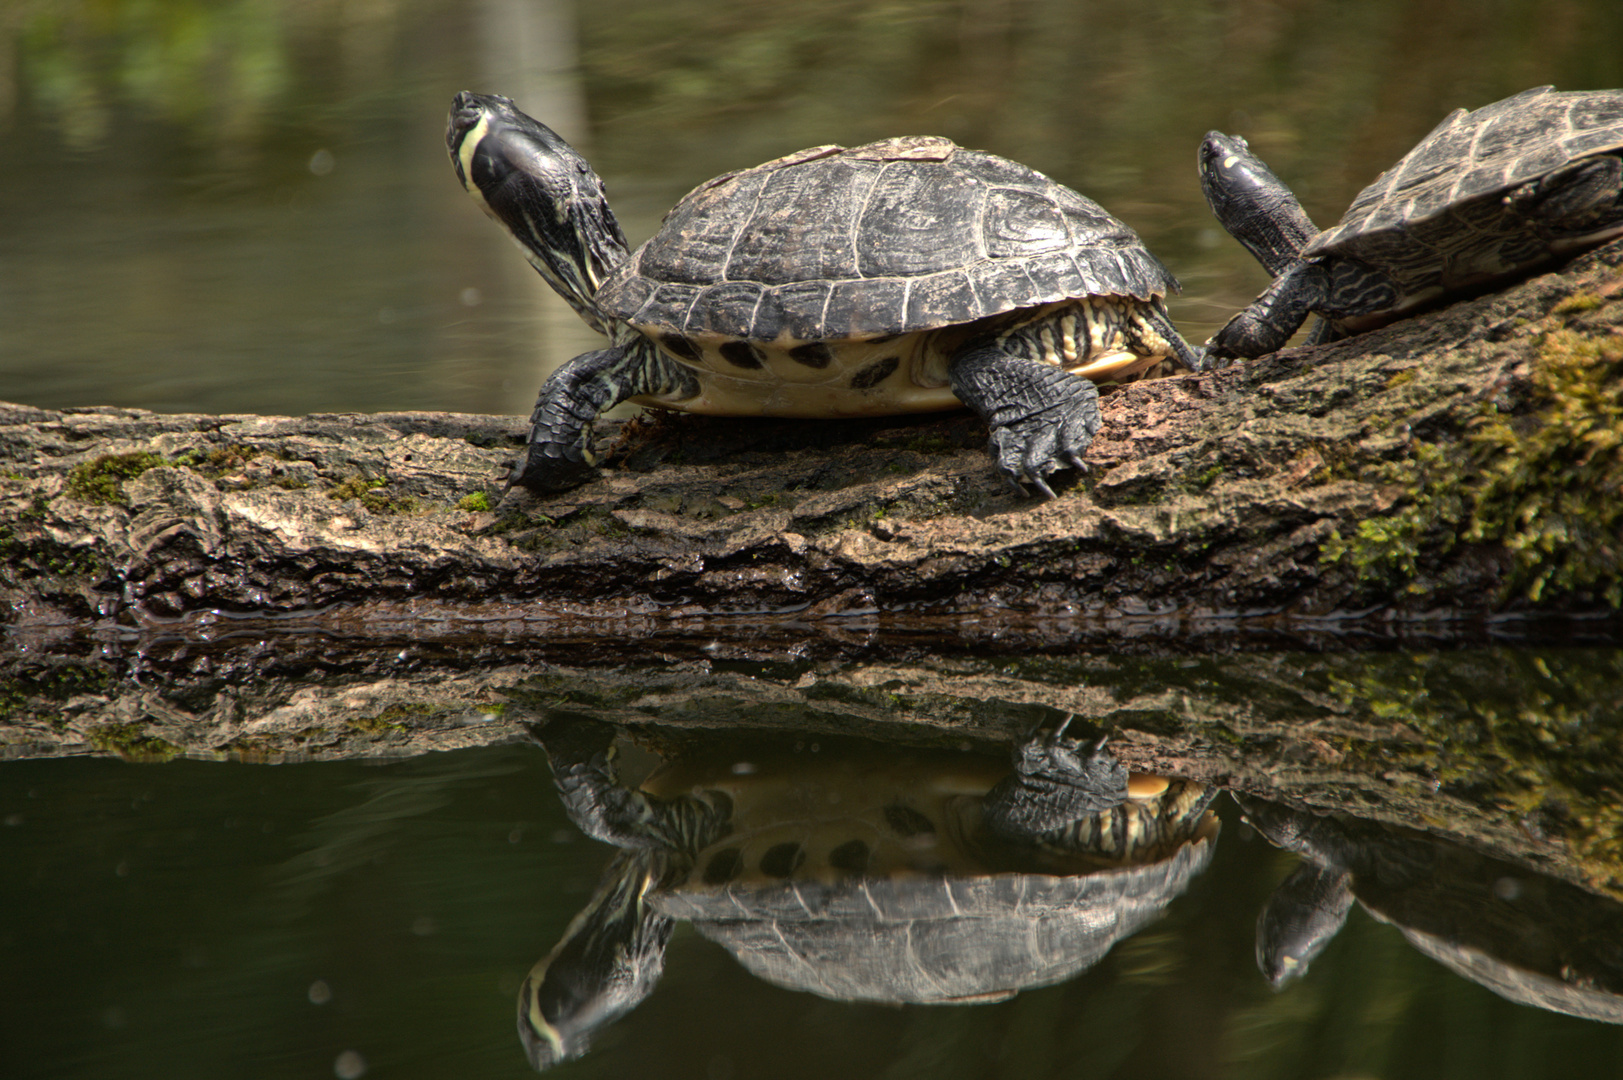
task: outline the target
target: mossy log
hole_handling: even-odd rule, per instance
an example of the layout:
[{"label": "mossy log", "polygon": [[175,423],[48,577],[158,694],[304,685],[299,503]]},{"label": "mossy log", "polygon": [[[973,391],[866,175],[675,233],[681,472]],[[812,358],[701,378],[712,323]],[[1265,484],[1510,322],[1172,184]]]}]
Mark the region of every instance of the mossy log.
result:
[{"label": "mossy log", "polygon": [[1516,610],[1613,611],[1623,598],[1623,244],[1612,244],[1555,273],[1331,346],[1293,349],[1212,373],[1141,382],[1107,395],[1089,471],[1047,502],[1007,491],[983,451],[984,429],[968,415],[855,422],[726,420],[676,416],[601,424],[602,478],[557,498],[498,497],[502,463],[520,450],[519,419],[447,414],[322,415],[302,417],[164,415],[136,410],[0,407],[0,583],[13,624],[97,619],[128,626],[226,613],[339,612],[353,627],[371,618],[507,619],[576,633],[630,635],[743,613],[751,624],[852,614],[1042,623],[1061,639],[1122,617],[1155,620],[1173,633],[1242,616],[1308,620],[1374,606],[1390,612],[1483,615]]}]

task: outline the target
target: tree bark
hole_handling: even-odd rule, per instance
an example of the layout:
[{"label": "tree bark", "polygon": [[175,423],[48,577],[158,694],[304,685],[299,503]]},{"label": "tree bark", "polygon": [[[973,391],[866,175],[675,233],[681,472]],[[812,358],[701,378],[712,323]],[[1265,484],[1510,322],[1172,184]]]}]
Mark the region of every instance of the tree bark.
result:
[{"label": "tree bark", "polygon": [[[497,498],[503,462],[521,449],[518,419],[429,413],[284,417],[165,415],[127,409],[0,408],[0,532],[11,621],[106,620],[127,626],[219,612],[290,613],[340,607],[346,620],[479,616],[619,635],[727,613],[795,613],[796,620],[849,613],[1064,622],[1059,638],[1125,615],[1159,620],[1181,635],[1204,620],[1313,619],[1379,605],[1397,612],[1477,616],[1512,610],[1614,610],[1617,570],[1618,446],[1595,443],[1580,484],[1550,444],[1617,420],[1591,411],[1618,398],[1623,246],[1615,243],[1552,274],[1331,346],[1293,349],[1212,373],[1135,383],[1107,396],[1089,472],[1049,502],[1006,491],[983,450],[984,430],[970,417],[792,422],[670,416],[599,425],[608,463],[599,480],[552,499],[514,494],[492,511],[468,508]],[[1502,504],[1542,507],[1554,502],[1592,537],[1544,559]],[[1587,399],[1566,401],[1567,385],[1542,376],[1586,351]],[[1483,496],[1473,477],[1522,454],[1514,476]]]}]

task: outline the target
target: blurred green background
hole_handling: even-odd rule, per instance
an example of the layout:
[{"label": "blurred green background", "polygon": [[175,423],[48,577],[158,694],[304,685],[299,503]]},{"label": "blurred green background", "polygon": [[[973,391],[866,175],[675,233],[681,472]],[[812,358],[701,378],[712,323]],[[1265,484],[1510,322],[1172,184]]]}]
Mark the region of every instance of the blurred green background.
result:
[{"label": "blurred green background", "polygon": [[1476,107],[1541,82],[1571,89],[1623,86],[1623,7],[1614,0],[1283,0],[1187,0],[1159,5],[1061,0],[808,0],[795,4],[701,0],[481,0],[6,0],[0,21],[0,398],[47,406],[114,404],[162,409],[276,413],[413,408],[527,413],[544,371],[595,342],[458,188],[445,157],[442,128],[451,94],[463,88],[504,93],[581,145],[600,169],[633,242],[646,238],[672,203],[701,180],[809,145],[928,132],[1021,160],[1094,197],[1136,229],[1186,285],[1172,312],[1188,336],[1200,341],[1265,283],[1260,269],[1214,225],[1200,196],[1193,162],[1201,135],[1212,127],[1246,135],[1324,225],[1335,221],[1351,196],[1455,107]]}]

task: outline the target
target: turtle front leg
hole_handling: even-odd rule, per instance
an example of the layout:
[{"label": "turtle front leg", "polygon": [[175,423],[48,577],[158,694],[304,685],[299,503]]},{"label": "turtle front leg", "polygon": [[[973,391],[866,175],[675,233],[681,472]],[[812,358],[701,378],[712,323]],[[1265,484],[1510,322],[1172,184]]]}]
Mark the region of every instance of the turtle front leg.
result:
[{"label": "turtle front leg", "polygon": [[[1383,271],[1348,257],[1302,260],[1282,274],[1248,307],[1232,318],[1206,345],[1215,356],[1255,358],[1281,349],[1312,312],[1331,324],[1388,310],[1399,300],[1398,286]],[[1327,330],[1316,330],[1308,344],[1320,344],[1350,336],[1346,328],[1336,324]]]},{"label": "turtle front leg", "polygon": [[1299,261],[1277,277],[1255,301],[1237,314],[1207,342],[1208,351],[1216,356],[1256,358],[1281,349],[1311,313],[1326,303],[1329,281],[1328,275],[1319,263]]},{"label": "turtle front leg", "polygon": [[622,784],[618,775],[615,742],[617,730],[607,723],[557,712],[543,725],[528,725],[529,736],[547,753],[558,793],[571,820],[589,837],[626,849],[659,848],[691,854],[703,848],[729,826],[733,803],[724,791],[710,790],[670,799],[657,799]]},{"label": "turtle front leg", "polygon": [[1018,492],[1026,493],[1022,481],[1030,482],[1051,499],[1055,495],[1045,477],[1066,468],[1087,469],[1082,457],[1099,426],[1098,392],[1093,383],[1049,363],[1014,354],[997,341],[959,353],[947,366],[953,394],[985,420],[991,429],[989,448],[1001,473]]},{"label": "turtle front leg", "polygon": [[538,493],[553,493],[573,488],[592,479],[597,459],[591,447],[591,430],[597,419],[610,408],[633,397],[656,395],[678,399],[698,394],[698,383],[692,374],[641,338],[630,343],[579,355],[556,370],[542,386],[532,415],[525,454],[509,473],[507,487],[518,483]]}]

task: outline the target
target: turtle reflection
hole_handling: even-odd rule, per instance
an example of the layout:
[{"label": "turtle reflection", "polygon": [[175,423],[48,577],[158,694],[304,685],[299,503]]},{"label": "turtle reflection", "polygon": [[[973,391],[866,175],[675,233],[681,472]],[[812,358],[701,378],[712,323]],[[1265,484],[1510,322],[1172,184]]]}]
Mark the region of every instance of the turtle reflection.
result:
[{"label": "turtle reflection", "polygon": [[1257,924],[1257,957],[1260,970],[1278,988],[1303,974],[1342,926],[1355,898],[1376,920],[1394,925],[1413,946],[1455,972],[1512,1001],[1587,1019],[1623,1024],[1623,904],[1520,866],[1401,827],[1298,812],[1277,804],[1236,795],[1248,822],[1273,844],[1300,853],[1306,860],[1281,883],[1264,907]]},{"label": "turtle reflection", "polygon": [[1016,748],[1012,773],[1006,758],[823,739],[819,754],[714,746],[672,756],[635,789],[619,782],[610,724],[559,716],[531,733],[546,750],[567,811],[584,833],[620,847],[593,898],[526,980],[519,996],[519,1029],[532,1063],[539,1069],[583,1053],[592,1034],[636,1006],[655,987],[674,920],[685,919],[763,980],[835,999],[890,1003],[992,1002],[1072,977],[1097,961],[1119,940],[1155,918],[1210,861],[1219,824],[1208,808],[1214,793],[1194,782],[1130,773],[1104,749],[1104,738],[1070,723],[1035,733]]}]

